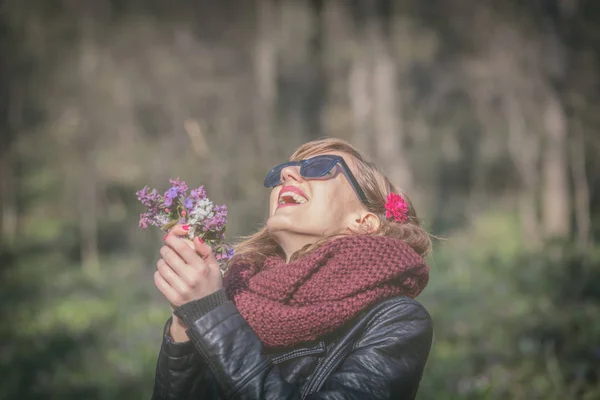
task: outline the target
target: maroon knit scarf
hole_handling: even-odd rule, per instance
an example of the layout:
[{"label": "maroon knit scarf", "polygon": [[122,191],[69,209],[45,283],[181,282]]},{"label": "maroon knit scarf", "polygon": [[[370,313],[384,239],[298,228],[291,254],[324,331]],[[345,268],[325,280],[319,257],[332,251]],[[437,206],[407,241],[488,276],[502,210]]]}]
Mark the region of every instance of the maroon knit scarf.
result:
[{"label": "maroon knit scarf", "polygon": [[228,296],[233,299],[238,309],[265,345],[269,347],[286,347],[313,340],[338,328],[368,307],[387,298],[402,295],[416,297],[426,286],[429,276],[429,270],[422,257],[403,241],[389,237],[353,235],[332,240],[295,261],[287,263],[281,257],[267,257],[262,265],[243,259],[232,264],[226,273],[224,283]]}]

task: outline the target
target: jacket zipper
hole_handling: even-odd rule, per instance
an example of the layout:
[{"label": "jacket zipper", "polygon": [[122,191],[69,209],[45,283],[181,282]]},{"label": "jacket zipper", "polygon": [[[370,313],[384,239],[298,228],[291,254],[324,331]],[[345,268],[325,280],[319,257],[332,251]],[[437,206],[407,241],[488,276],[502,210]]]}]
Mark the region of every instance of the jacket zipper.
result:
[{"label": "jacket zipper", "polygon": [[[308,394],[310,394],[313,388],[316,378],[314,374],[318,372],[319,369],[326,359],[328,357],[324,356],[318,361],[318,362],[315,368],[314,372],[313,376],[309,377],[309,381],[308,384],[303,387],[301,393],[301,397],[300,395],[301,400],[305,399]],[[314,377],[315,379],[310,379]]]},{"label": "jacket zipper", "polygon": [[[350,341],[347,346],[343,347],[341,351],[329,360],[328,365],[323,371],[319,372],[319,370],[328,358],[325,356],[318,362],[314,372],[308,383],[303,388],[301,392],[301,399],[305,399],[310,394],[317,390],[319,390],[324,381],[329,375],[330,372],[339,365],[339,361],[345,357],[351,352],[357,341]],[[388,307],[384,307],[383,309],[376,309],[366,314],[367,315],[372,314],[365,326],[363,328],[363,333],[367,331],[377,320],[381,314],[385,313],[388,309]]]}]

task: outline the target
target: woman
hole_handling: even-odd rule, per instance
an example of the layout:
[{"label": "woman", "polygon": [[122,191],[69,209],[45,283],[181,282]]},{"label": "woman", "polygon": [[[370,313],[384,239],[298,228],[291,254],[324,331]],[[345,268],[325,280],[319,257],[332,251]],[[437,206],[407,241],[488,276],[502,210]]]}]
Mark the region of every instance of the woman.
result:
[{"label": "woman", "polygon": [[223,279],[209,247],[197,240],[192,247],[177,237],[185,234],[186,226],[178,226],[166,235],[154,283],[174,308],[173,317],[167,322],[157,365],[153,399],[414,399],[433,339],[431,319],[424,307],[414,300],[427,284],[429,271],[423,259],[431,247],[429,236],[420,226],[410,201],[375,167],[346,142],[331,138],[310,142],[300,147],[288,162],[271,169],[264,184],[271,188],[269,217],[264,228],[239,245]]}]

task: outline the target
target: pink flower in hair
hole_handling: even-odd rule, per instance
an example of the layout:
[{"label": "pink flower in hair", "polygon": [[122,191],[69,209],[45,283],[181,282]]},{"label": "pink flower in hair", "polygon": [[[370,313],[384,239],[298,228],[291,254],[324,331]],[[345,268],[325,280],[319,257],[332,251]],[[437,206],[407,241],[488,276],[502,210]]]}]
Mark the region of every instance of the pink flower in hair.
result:
[{"label": "pink flower in hair", "polygon": [[393,218],[396,222],[405,223],[408,219],[408,206],[404,199],[399,194],[395,193],[391,193],[387,196],[385,205],[386,211],[386,218]]}]

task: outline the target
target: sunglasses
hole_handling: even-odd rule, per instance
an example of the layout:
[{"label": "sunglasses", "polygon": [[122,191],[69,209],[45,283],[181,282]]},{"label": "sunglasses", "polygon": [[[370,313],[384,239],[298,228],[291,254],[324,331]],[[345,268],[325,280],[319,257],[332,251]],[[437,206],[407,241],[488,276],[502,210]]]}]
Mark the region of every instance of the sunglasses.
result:
[{"label": "sunglasses", "polygon": [[293,161],[280,164],[269,171],[266,176],[264,182],[264,186],[268,188],[273,188],[281,183],[281,171],[288,166],[300,166],[300,175],[304,178],[311,179],[322,178],[326,175],[338,164],[342,167],[342,171],[350,183],[359,198],[364,205],[368,204],[367,198],[347,164],[341,156],[331,155],[320,155],[305,160]]}]

